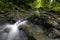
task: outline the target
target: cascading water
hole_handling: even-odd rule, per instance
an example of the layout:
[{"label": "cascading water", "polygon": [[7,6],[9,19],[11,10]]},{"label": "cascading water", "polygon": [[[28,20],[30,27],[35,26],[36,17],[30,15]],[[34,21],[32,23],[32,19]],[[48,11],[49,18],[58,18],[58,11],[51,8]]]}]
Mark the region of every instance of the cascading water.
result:
[{"label": "cascading water", "polygon": [[8,32],[7,40],[14,40],[14,39],[18,34],[19,36],[19,31],[18,27],[23,24],[26,24],[28,22],[25,20],[21,21],[23,20],[19,20],[14,24],[10,24],[6,25],[6,28],[10,29],[9,34]]}]

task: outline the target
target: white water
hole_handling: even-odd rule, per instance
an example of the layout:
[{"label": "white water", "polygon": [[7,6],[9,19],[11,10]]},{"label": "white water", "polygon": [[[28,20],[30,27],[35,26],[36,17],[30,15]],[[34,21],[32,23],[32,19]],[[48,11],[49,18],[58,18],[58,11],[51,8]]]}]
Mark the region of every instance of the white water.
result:
[{"label": "white water", "polygon": [[6,28],[10,29],[9,33],[8,34],[7,40],[14,40],[14,39],[19,33],[19,29],[17,28],[21,25],[26,24],[27,21],[23,21],[19,20],[14,24],[10,24],[6,25]]}]

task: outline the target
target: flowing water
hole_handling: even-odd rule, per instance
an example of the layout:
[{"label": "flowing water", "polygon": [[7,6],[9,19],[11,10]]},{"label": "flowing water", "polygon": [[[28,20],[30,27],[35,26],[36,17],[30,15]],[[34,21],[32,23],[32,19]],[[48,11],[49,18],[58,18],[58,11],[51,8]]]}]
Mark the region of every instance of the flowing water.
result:
[{"label": "flowing water", "polygon": [[[4,33],[2,34],[3,36],[2,36],[2,39],[0,39],[0,40],[17,40],[17,39],[15,39],[17,36],[19,36],[19,35],[24,35],[23,31],[19,31],[18,27],[21,25],[26,24],[28,22],[24,20],[18,20],[15,24],[6,24],[4,29],[8,29],[9,31],[8,33]],[[24,39],[23,40],[27,40],[27,38]],[[19,32],[20,32],[20,33]],[[4,37],[5,36],[5,37]],[[18,38],[19,39],[19,38]],[[22,40],[22,39],[21,40]]]},{"label": "flowing water", "polygon": [[[21,30],[18,29],[18,27],[27,23],[27,21],[25,20],[18,20],[16,23],[12,24],[7,24],[3,26],[5,27],[1,26],[0,27],[0,40],[28,40],[28,36],[26,35],[25,31]],[[40,36],[40,38],[35,40],[41,40],[41,39],[44,40],[45,40],[46,37],[47,40],[56,40],[54,39],[48,39],[50,38],[47,39],[47,36],[43,35],[45,34],[40,34],[39,38]],[[32,28],[29,29],[35,28],[37,29],[35,29],[36,31],[37,32],[42,32],[42,28],[41,30],[40,27],[36,26],[37,27],[33,26]],[[36,35],[36,32],[35,34],[37,37],[38,38],[38,35]],[[4,30],[7,29],[6,31]],[[58,40],[60,39],[55,39]],[[31,27],[31,25],[29,26]],[[31,31],[31,30],[30,29],[30,31]],[[44,39],[42,39],[42,38],[43,38]],[[29,40],[30,40],[30,39],[29,38]]]}]

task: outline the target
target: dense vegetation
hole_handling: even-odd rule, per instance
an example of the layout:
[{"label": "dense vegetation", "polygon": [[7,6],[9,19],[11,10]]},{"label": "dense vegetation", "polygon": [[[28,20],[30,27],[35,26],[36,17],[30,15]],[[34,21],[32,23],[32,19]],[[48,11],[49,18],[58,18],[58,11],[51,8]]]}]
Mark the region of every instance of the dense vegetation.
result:
[{"label": "dense vegetation", "polygon": [[15,7],[19,8],[21,10],[25,10],[29,9],[27,10],[31,9],[40,8],[40,7],[44,8],[48,8],[49,10],[52,9],[50,10],[60,11],[60,0],[0,0],[0,8],[3,10],[13,9]]}]

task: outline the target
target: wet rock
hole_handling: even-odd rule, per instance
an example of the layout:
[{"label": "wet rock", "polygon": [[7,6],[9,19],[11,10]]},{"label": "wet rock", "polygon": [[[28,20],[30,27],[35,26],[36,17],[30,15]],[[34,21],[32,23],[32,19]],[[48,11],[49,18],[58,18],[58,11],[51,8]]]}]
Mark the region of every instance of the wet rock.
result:
[{"label": "wet rock", "polygon": [[[60,27],[59,23],[57,22],[59,21],[55,21],[59,19],[57,19],[52,15],[50,14],[52,13],[42,14],[41,12],[40,16],[35,15],[30,17],[30,19],[28,19],[28,20],[36,25],[42,26],[42,28],[45,32],[45,35],[46,33],[49,37],[50,38],[55,39],[56,38],[60,38],[60,34],[59,36],[60,32],[59,30],[57,30],[58,27],[60,30],[59,26]],[[56,29],[54,29],[55,27]],[[35,22],[35,20],[36,20],[36,21]]]},{"label": "wet rock", "polygon": [[[60,25],[57,20],[59,20],[60,21],[59,19],[55,18],[52,14],[56,12],[54,12],[52,13],[52,11],[50,11],[45,13],[43,12],[43,14],[41,13],[41,14],[37,15],[34,14],[35,13],[30,11],[30,12],[28,12],[24,14],[24,13],[19,12],[15,10],[18,10],[18,9],[7,12],[6,14],[3,15],[3,13],[0,15],[1,16],[1,19],[0,19],[1,21],[0,21],[1,23],[4,23],[4,21],[7,21],[12,24],[14,23],[19,19],[23,17],[27,18],[28,22],[30,22],[30,24],[29,23],[23,26],[20,26],[19,30],[21,31],[21,30],[23,31],[26,30],[29,36],[29,40],[51,40],[54,39],[55,40],[56,38],[60,38],[60,34],[59,33],[60,33],[60,31],[58,29],[60,29]],[[21,33],[22,35],[24,34],[24,35],[26,35],[24,32]],[[31,15],[28,15],[31,12]],[[7,30],[10,30],[8,29],[5,31],[8,32]],[[18,40],[19,38],[17,39]],[[49,13],[49,12],[51,12]],[[37,25],[39,25],[37,26]],[[23,39],[23,37],[22,38]],[[7,18],[7,19],[6,19]],[[6,19],[6,20],[5,20]],[[24,38],[25,39],[25,38]]]},{"label": "wet rock", "polygon": [[49,34],[48,32],[48,36],[53,39],[57,39],[58,38],[59,40],[60,36],[60,32],[58,30],[54,29],[52,31],[51,30]]}]

